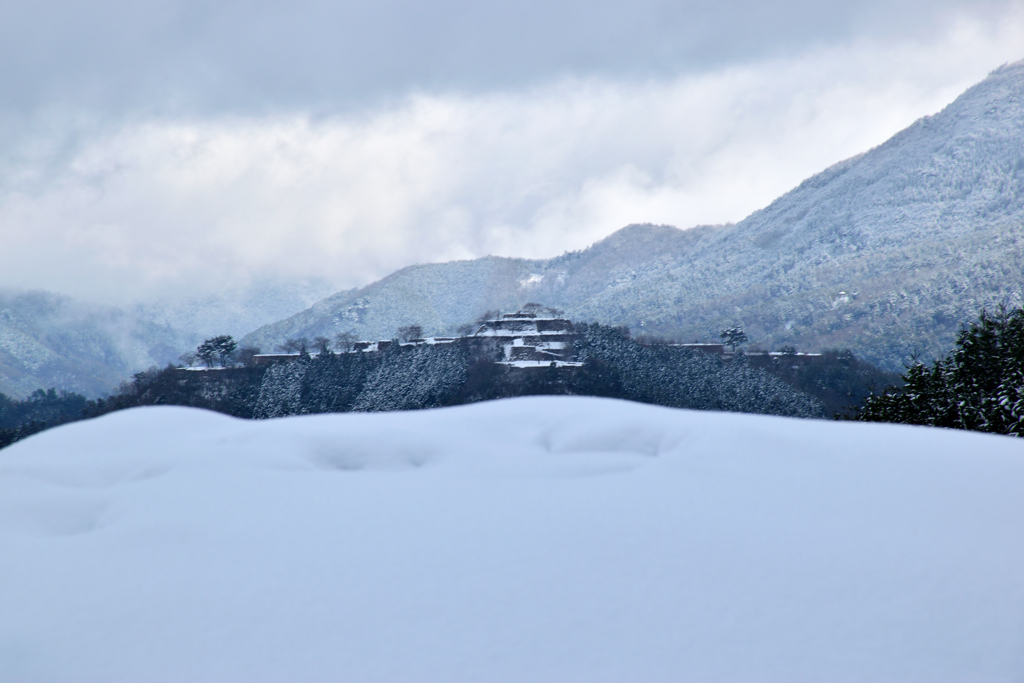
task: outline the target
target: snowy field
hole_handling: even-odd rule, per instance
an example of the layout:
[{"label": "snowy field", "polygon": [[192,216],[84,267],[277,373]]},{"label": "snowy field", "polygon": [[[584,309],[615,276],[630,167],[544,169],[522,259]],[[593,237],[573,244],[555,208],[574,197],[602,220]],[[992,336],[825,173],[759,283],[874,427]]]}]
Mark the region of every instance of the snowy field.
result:
[{"label": "snowy field", "polygon": [[1024,440],[893,425],[842,423],[676,410],[602,399],[560,397],[518,399],[412,413],[322,415],[250,422],[183,407],[138,408],[47,431],[0,452],[0,681],[94,682],[429,681],[445,682],[760,681],[1024,681]]}]

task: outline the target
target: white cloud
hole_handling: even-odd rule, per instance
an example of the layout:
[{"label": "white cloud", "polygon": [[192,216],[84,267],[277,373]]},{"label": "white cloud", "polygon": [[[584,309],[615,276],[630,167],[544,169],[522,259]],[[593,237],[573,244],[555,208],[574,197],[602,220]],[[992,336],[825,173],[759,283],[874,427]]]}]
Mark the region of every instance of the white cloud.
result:
[{"label": "white cloud", "polygon": [[285,277],[323,276],[342,286],[360,285],[410,263],[494,254],[543,257],[588,245],[627,223],[651,221],[681,226],[739,220],[824,167],[879,143],[920,116],[934,112],[1001,63],[1023,57],[1024,15],[1018,10],[996,24],[960,19],[944,36],[927,43],[880,44],[867,42],[692,76],[643,82],[564,80],[541,87],[472,96],[418,94],[386,109],[320,119],[301,113],[268,116],[139,121],[90,137],[63,156],[42,151],[9,170],[0,193],[0,285],[51,289],[103,300],[123,301],[176,291],[201,292],[262,275]]}]

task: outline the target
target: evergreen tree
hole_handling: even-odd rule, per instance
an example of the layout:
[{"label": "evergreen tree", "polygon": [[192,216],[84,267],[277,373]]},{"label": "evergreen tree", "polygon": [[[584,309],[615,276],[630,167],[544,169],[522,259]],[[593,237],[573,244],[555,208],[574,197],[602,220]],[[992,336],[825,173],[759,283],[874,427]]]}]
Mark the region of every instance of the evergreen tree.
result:
[{"label": "evergreen tree", "polygon": [[723,340],[724,344],[730,346],[734,352],[738,346],[748,341],[748,337],[740,327],[733,327],[725,329],[721,332],[720,336]]},{"label": "evergreen tree", "polygon": [[219,362],[222,367],[227,367],[228,364],[238,346],[236,341],[229,335],[220,335],[204,341],[196,348],[195,356],[203,361],[208,367],[212,367],[215,360]]},{"label": "evergreen tree", "polygon": [[907,369],[902,388],[890,388],[880,394],[868,396],[856,419],[937,426],[990,432],[1020,436],[1024,430],[1024,309],[1000,307],[993,315],[983,310],[978,319],[960,332],[953,352],[929,366],[918,362]]}]

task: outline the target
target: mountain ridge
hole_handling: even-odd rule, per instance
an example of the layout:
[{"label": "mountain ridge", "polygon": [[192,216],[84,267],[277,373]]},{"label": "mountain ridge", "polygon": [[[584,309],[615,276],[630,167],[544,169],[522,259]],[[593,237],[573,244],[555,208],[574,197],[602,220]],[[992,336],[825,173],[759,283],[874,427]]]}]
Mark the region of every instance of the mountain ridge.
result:
[{"label": "mountain ridge", "polygon": [[517,259],[490,256],[469,261],[410,266],[365,287],[334,295],[301,313],[250,333],[244,340],[268,349],[293,336],[328,336],[347,331],[365,337],[391,337],[399,325],[419,323],[428,334],[449,333],[488,309],[512,310],[531,300],[561,308],[572,318],[627,325],[641,331],[687,339],[714,340],[722,328],[741,324],[755,343],[768,348],[791,344],[810,349],[841,345],[889,369],[899,369],[913,354],[936,357],[950,347],[961,322],[973,318],[981,307],[1007,303],[1019,306],[1024,265],[1024,61],[1002,66],[937,113],[922,118],[874,148],[830,166],[736,224],[678,229],[671,226],[630,225],[587,248],[548,259]]},{"label": "mountain ridge", "polygon": [[98,397],[109,393],[135,372],[177,361],[182,352],[193,348],[205,338],[227,333],[239,336],[259,324],[274,320],[316,301],[329,288],[314,280],[291,282],[263,280],[232,289],[223,289],[212,296],[168,298],[121,307],[99,304],[40,290],[0,290],[0,393],[15,397],[24,397],[36,389],[52,387]]}]

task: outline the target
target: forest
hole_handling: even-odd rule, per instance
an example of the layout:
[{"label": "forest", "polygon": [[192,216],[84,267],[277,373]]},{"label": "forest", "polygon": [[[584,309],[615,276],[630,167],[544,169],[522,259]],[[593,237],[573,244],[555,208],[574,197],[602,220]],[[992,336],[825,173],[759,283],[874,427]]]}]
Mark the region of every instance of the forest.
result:
[{"label": "forest", "polygon": [[[488,339],[464,337],[447,344],[429,345],[393,344],[378,352],[332,352],[326,340],[296,340],[287,346],[298,353],[291,358],[265,364],[255,362],[255,349],[240,349],[224,335],[207,341],[195,353],[182,356],[190,367],[167,366],[140,372],[106,398],[88,400],[80,394],[39,390],[22,401],[0,395],[0,448],[49,427],[118,410],[147,405],[182,405],[218,411],[237,417],[255,419],[328,412],[410,410],[529,395],[587,395],[608,397],[682,408],[821,418],[853,412],[875,387],[889,386],[900,379],[855,358],[849,351],[828,351],[813,365],[793,366],[778,357],[764,367],[753,367],[742,353],[727,358],[650,339],[633,339],[627,329],[596,324],[577,324],[573,352],[579,367],[516,368],[500,363],[501,348]],[[206,367],[191,367],[195,359],[204,360]]]},{"label": "forest", "polygon": [[1024,431],[1024,309],[1000,306],[992,313],[983,310],[979,319],[960,331],[953,352],[929,365],[919,361],[912,364],[904,375],[902,385],[869,396],[856,412],[857,419],[934,426],[1021,436]]},{"label": "forest", "polygon": [[[137,406],[178,405],[208,409],[243,418],[260,419],[313,413],[415,410],[527,395],[584,395],[608,397],[679,408],[926,425],[1020,436],[1024,430],[1024,309],[1001,306],[962,327],[952,352],[931,363],[913,361],[902,375],[885,372],[861,360],[849,351],[827,350],[814,363],[794,364],[784,351],[754,365],[742,351],[724,357],[650,338],[632,338],[628,329],[592,323],[577,324],[573,352],[577,366],[520,368],[501,363],[501,349],[493,340],[469,336],[441,345],[397,344],[412,328],[403,328],[395,342],[376,352],[351,351],[351,343],[335,353],[327,340],[293,340],[286,346],[298,354],[266,364],[256,363],[257,349],[239,349],[231,338],[223,335],[204,342],[194,354],[185,354],[189,367],[154,368],[138,373],[107,398],[90,399],[73,392],[39,389],[21,401],[0,394],[0,448],[48,428]],[[738,329],[723,332],[734,342],[746,339]],[[196,359],[204,360],[206,367],[190,367]]]}]

